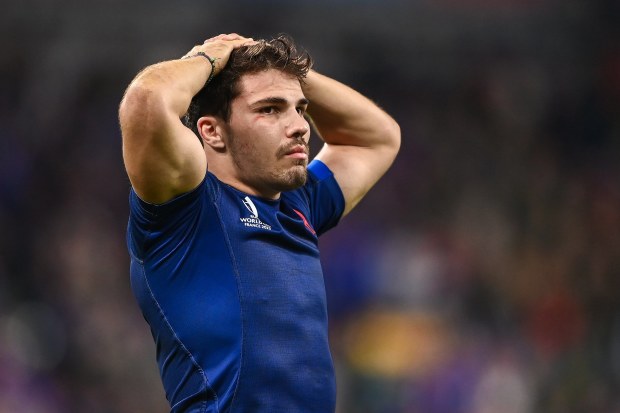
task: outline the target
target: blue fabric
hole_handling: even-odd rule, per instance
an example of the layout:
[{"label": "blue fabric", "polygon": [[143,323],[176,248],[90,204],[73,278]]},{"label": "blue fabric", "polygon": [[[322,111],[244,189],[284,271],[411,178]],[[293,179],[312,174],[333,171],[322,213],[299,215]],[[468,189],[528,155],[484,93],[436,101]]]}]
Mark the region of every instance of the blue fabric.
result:
[{"label": "blue fabric", "polygon": [[315,160],[309,166],[309,179],[304,187],[282,194],[279,200],[268,200],[246,194],[221,182],[210,172],[196,189],[162,205],[147,204],[130,191],[130,215],[127,238],[131,259],[130,271],[132,290],[149,325],[156,344],[156,356],[171,412],[233,412],[274,413],[333,412],[335,408],[335,377],[328,344],[326,299],[317,236],[336,225],[344,209],[344,198],[332,174],[324,164]]}]

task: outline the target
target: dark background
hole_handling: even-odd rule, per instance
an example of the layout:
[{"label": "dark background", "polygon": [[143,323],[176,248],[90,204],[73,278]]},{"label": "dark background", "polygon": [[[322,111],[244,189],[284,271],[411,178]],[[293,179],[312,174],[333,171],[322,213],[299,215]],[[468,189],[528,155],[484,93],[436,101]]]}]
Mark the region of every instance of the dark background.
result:
[{"label": "dark background", "polygon": [[157,373],[152,340],[129,290],[128,261],[124,236],[129,185],[122,164],[117,108],[127,83],[145,65],[183,55],[196,43],[221,32],[237,32],[254,38],[288,32],[314,55],[317,70],[341,80],[368,95],[397,119],[403,131],[402,151],[392,169],[352,214],[321,241],[329,300],[332,346],[339,377],[339,413],[523,413],[620,412],[620,4],[616,1],[539,0],[315,1],[57,1],[29,0],[3,4],[0,19],[0,413],[124,413],[168,411]]}]

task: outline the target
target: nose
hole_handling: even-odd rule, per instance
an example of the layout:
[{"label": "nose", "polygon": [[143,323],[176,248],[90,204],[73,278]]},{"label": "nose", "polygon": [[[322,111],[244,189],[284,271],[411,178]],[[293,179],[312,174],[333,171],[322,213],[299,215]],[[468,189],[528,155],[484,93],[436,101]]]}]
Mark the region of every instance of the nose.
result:
[{"label": "nose", "polygon": [[287,137],[294,139],[303,139],[307,141],[309,137],[309,133],[310,129],[308,121],[306,120],[304,116],[295,111],[291,121],[287,129]]}]

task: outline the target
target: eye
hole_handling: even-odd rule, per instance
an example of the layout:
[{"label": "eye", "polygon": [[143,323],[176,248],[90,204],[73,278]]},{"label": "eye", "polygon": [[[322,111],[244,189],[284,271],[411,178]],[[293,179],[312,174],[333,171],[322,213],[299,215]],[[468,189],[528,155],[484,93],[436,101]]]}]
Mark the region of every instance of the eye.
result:
[{"label": "eye", "polygon": [[297,112],[297,113],[303,116],[306,112],[306,108],[305,106],[301,106],[296,108]]},{"label": "eye", "polygon": [[268,115],[277,113],[278,110],[277,107],[273,106],[264,106],[259,109],[259,113]]}]

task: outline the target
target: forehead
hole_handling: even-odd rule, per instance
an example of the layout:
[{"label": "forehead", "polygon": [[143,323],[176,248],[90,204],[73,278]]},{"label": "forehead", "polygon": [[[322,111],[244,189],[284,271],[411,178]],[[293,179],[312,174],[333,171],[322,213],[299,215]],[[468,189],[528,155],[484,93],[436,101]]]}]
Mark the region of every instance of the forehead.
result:
[{"label": "forehead", "polygon": [[287,99],[296,100],[300,99],[304,97],[299,80],[293,76],[274,69],[243,75],[239,82],[240,95],[236,98],[248,101],[248,103],[262,99],[266,97],[282,97]]}]

